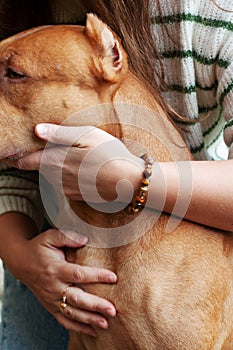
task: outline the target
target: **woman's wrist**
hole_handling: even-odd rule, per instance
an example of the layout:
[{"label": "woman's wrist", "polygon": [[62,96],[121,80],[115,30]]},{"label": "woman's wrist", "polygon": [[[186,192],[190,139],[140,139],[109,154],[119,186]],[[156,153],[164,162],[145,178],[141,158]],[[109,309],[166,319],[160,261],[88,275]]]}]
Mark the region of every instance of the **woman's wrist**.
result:
[{"label": "woman's wrist", "polygon": [[[136,157],[132,156],[131,158],[125,159],[115,159],[111,161],[102,167],[98,175],[97,180],[97,189],[100,195],[104,200],[108,201],[112,201],[117,199],[122,202],[128,204],[130,203],[134,195],[139,188],[144,168],[144,163],[143,159]],[[106,182],[108,186],[103,186],[103,182]]]}]

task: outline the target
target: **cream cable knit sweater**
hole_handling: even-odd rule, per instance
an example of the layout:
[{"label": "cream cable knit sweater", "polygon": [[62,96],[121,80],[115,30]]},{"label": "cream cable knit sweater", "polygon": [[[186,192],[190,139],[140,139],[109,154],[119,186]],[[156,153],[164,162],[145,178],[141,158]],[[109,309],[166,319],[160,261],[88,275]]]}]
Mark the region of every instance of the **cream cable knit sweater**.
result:
[{"label": "cream cable knit sweater", "polygon": [[[166,81],[169,91],[164,91],[164,95],[178,113],[190,119],[193,123],[187,124],[180,122],[178,124],[191,151],[197,159],[221,158],[226,156],[219,147],[223,129],[225,140],[229,148],[229,157],[233,159],[233,13],[221,11],[209,0],[151,0],[151,15],[152,27],[156,42],[162,55]],[[43,220],[43,207],[41,203],[38,188],[38,175],[30,172],[22,172],[10,169],[3,169],[0,178],[0,214],[9,211],[19,211],[29,216],[40,226]],[[75,22],[84,15],[83,7],[78,14],[74,6],[74,1],[51,0],[49,3],[54,14],[54,22],[60,23]],[[233,10],[233,4],[228,0],[218,0],[219,6]],[[196,118],[208,115],[200,123]]]},{"label": "cream cable knit sweater", "polygon": [[[233,12],[225,12],[221,10],[209,0],[173,0],[167,1],[159,0],[151,0],[151,15],[153,32],[163,59],[166,83],[169,89],[164,95],[177,112],[194,122],[198,117],[202,117],[202,123],[197,122],[186,126],[183,122],[177,124],[182,129],[185,140],[196,159],[206,159],[227,157],[227,154],[219,154],[220,150],[219,145],[223,128],[225,141],[230,148],[229,156],[233,158],[233,53]],[[217,0],[221,7],[233,11],[233,3],[228,0]]]}]

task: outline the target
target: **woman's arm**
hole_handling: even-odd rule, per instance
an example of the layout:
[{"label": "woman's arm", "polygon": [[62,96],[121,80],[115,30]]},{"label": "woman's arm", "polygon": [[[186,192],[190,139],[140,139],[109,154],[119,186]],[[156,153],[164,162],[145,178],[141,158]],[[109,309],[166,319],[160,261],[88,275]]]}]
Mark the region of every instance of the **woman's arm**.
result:
[{"label": "woman's arm", "polygon": [[69,285],[73,283],[93,283],[97,282],[112,283],[116,282],[116,275],[106,269],[89,268],[69,263],[66,262],[62,248],[66,246],[79,249],[85,243],[81,240],[85,237],[76,234],[72,235],[72,240],[66,235],[57,230],[49,230],[36,236],[37,229],[33,221],[25,215],[14,212],[10,212],[0,216],[0,256],[13,275],[28,287],[34,294],[46,309],[67,329],[87,334],[94,335],[92,324],[106,329],[108,325],[105,315],[114,316],[116,311],[113,305],[109,302],[103,299],[88,294],[76,287],[71,287],[67,293],[67,307],[63,313],[60,307],[60,304],[63,290]]},{"label": "woman's arm", "polygon": [[[155,206],[156,198],[161,197],[165,192],[165,201],[164,210],[175,215],[180,216],[192,221],[217,228],[233,232],[233,160],[226,160],[224,161],[198,161],[169,163],[160,163],[154,166],[155,170],[152,176],[150,190],[149,188],[152,205]],[[174,208],[175,202],[177,207]]]},{"label": "woman's arm", "polygon": [[[49,167],[48,177],[51,176],[49,180],[54,183],[56,171],[63,168],[63,190],[68,197],[79,200],[84,196],[87,201],[99,202],[98,193],[106,200],[113,200],[117,197],[116,186],[119,181],[123,179],[120,200],[128,203],[132,197],[132,189],[127,185],[131,183],[134,192],[138,190],[144,167],[143,160],[132,155],[121,142],[103,131],[92,127],[60,127],[49,124],[41,133],[43,125],[36,129],[37,136],[56,144],[70,145],[70,140],[77,140],[78,147],[74,145],[67,150],[63,147],[50,149],[43,152],[43,168]],[[154,163],[153,172],[149,189],[148,205],[155,209],[159,209],[198,223],[233,232],[233,159],[224,161],[194,161]],[[42,152],[38,151],[19,160],[18,166],[23,169],[39,169]],[[77,182],[78,173],[81,165],[84,177],[79,180],[79,188],[72,185]],[[107,152],[103,153],[103,148],[98,146],[105,144]],[[93,174],[97,174],[95,184],[93,188]],[[68,153],[67,161],[63,164],[64,158]],[[79,192],[82,188],[82,196]],[[92,156],[87,157],[88,153]]]}]

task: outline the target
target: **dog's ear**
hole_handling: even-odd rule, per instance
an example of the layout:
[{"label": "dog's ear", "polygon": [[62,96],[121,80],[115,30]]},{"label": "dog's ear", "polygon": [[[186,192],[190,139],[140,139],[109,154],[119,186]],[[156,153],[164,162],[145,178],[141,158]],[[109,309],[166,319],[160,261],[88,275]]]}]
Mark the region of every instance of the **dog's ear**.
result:
[{"label": "dog's ear", "polygon": [[122,75],[126,72],[127,68],[127,57],[122,47],[119,39],[114,32],[96,16],[93,14],[87,14],[86,29],[86,34],[92,45],[94,52],[93,61],[95,69],[95,74],[101,79],[111,82],[117,82]]}]

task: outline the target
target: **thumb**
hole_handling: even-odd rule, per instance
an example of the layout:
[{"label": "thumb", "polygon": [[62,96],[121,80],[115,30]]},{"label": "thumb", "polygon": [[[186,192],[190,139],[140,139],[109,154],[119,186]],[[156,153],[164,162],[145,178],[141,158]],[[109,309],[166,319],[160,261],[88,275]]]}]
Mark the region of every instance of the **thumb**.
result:
[{"label": "thumb", "polygon": [[72,231],[66,230],[60,231],[56,229],[48,229],[50,230],[44,232],[43,234],[47,244],[56,248],[67,247],[73,248],[77,248],[85,245],[88,241],[88,237],[85,236]]},{"label": "thumb", "polygon": [[56,144],[69,145],[78,144],[78,139],[93,130],[96,127],[88,126],[66,126],[51,124],[45,123],[47,124],[39,124],[35,127],[35,131],[36,135],[42,139],[50,142]]}]

